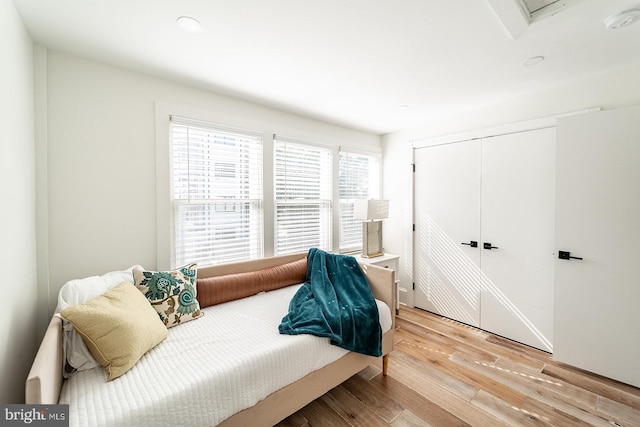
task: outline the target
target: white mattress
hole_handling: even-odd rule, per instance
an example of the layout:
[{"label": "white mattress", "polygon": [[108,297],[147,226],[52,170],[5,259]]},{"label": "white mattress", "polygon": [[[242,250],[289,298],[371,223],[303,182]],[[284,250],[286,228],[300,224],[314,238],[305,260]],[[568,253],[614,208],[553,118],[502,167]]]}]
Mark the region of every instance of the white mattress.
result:
[{"label": "white mattress", "polygon": [[[110,383],[106,381],[106,373],[100,368],[77,372],[64,382],[59,403],[70,404],[70,426],[137,426],[216,425],[235,413],[253,405],[273,392],[342,357],[347,351],[329,343],[329,339],[306,335],[280,335],[277,328],[283,316],[287,313],[289,301],[300,285],[298,285],[203,309],[205,315],[201,318],[169,329],[168,338],[148,353],[126,374]],[[387,305],[377,300],[383,333],[391,328],[391,314]]]}]

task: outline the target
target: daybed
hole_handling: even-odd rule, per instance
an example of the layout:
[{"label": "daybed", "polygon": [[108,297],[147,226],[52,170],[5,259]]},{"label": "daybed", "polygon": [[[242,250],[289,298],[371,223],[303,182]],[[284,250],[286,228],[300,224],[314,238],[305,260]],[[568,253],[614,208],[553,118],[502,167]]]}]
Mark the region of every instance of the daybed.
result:
[{"label": "daybed", "polygon": [[[210,414],[189,421],[154,417],[155,408],[170,404],[172,395],[157,391],[157,385],[143,374],[150,360],[171,348],[170,339],[193,330],[198,332],[203,341],[213,341],[215,347],[223,347],[234,344],[228,334],[223,341],[216,341],[218,334],[227,326],[214,324],[209,331],[206,321],[215,323],[231,317],[237,319],[259,317],[264,305],[289,304],[276,299],[289,299],[299,285],[292,285],[280,289],[203,308],[204,317],[170,330],[167,339],[145,355],[128,373],[108,383],[102,369],[95,369],[76,373],[69,379],[62,378],[64,361],[62,319],[56,315],[52,318],[26,381],[26,404],[40,404],[71,403],[71,420],[74,425],[74,399],[81,397],[91,418],[75,418],[75,423],[114,425],[130,424],[129,418],[122,418],[115,407],[122,405],[140,419],[145,419],[148,425],[210,424]],[[315,342],[312,352],[324,346],[340,352],[331,362],[297,378],[288,379],[286,384],[231,415],[226,415],[219,426],[272,426],[368,366],[379,362],[386,376],[388,358],[393,346],[395,322],[390,309],[396,306],[395,271],[372,265],[361,265],[377,303],[381,319],[386,316],[387,330],[382,331],[382,356],[378,358],[344,350],[328,344],[329,339],[304,335]],[[228,283],[229,293],[224,300],[229,300],[243,296],[236,280],[245,276],[237,274],[251,272],[260,273],[279,266],[304,260],[307,254],[297,254],[202,268],[197,271],[198,280],[215,277],[223,279],[219,283]],[[206,384],[195,384],[196,392],[187,390],[180,383],[172,392],[177,405],[188,405],[190,411],[216,411],[216,405],[234,406],[233,398],[218,391],[206,390]],[[175,366],[168,366],[160,372],[152,371],[155,377],[163,377],[169,389],[179,373],[202,368],[215,369],[215,362],[200,353],[192,353],[198,345],[192,343],[194,348],[181,351],[179,345],[175,351]],[[259,372],[244,372],[241,381],[255,382],[261,388],[263,382],[269,382],[262,377],[265,371],[277,378],[290,376],[293,369],[290,365],[300,355],[291,354],[271,362]],[[112,386],[111,395],[104,403],[99,395],[87,396],[106,384]],[[85,380],[74,382],[76,377],[81,378],[95,377],[92,382],[74,391],[69,389]],[[151,402],[151,407],[137,407],[135,401],[141,395]],[[243,335],[252,333],[245,331],[236,336],[236,341],[251,342],[253,338]],[[301,339],[302,335],[278,335],[288,342]],[[253,286],[263,286],[263,280],[272,280],[265,276],[254,278]],[[268,335],[259,323],[253,326],[255,334]],[[322,360],[321,354],[312,353],[303,359]],[[246,359],[259,360],[263,353],[259,352]],[[280,312],[270,316],[278,320],[286,311]],[[236,380],[225,378],[224,386]],[[219,288],[212,298],[217,298],[221,294]],[[198,290],[198,298],[208,298]],[[185,403],[185,396],[196,396]],[[277,327],[277,320],[274,326],[267,326],[269,331]],[[252,351],[244,347],[241,351]]]}]

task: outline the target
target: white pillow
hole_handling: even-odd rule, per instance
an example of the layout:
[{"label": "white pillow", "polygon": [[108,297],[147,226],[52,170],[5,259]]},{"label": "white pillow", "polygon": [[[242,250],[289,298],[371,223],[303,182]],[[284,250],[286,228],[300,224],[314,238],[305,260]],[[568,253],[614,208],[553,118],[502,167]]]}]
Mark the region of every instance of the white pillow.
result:
[{"label": "white pillow", "polygon": [[[101,276],[93,276],[82,279],[75,279],[68,282],[59,290],[57,312],[69,307],[86,302],[103,294],[124,281],[133,282],[133,276],[132,272],[135,267],[143,268],[136,264],[124,271],[109,272]],[[63,369],[64,378],[68,378],[73,372],[95,368],[100,366],[91,353],[82,338],[75,330],[74,325],[63,319],[63,346],[65,365]]]}]

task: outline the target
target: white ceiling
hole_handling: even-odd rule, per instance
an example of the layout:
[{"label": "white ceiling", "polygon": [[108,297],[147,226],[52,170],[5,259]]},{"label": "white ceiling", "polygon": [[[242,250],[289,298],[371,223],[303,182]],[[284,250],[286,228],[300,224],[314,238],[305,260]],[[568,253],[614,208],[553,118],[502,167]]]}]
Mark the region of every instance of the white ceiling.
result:
[{"label": "white ceiling", "polygon": [[[438,117],[508,99],[518,95],[560,85],[567,81],[640,61],[640,23],[619,30],[607,30],[602,21],[623,10],[640,7],[640,0],[566,0],[554,4],[571,4],[549,16],[535,18],[519,35],[509,31],[497,4],[520,4],[518,0],[91,0],[13,0],[34,40],[57,50],[190,84],[296,113],[380,134],[418,125],[426,117]],[[176,26],[177,16],[189,15],[201,21],[204,29],[198,33],[186,33]],[[545,62],[527,68],[520,64],[532,56],[545,56]]]}]

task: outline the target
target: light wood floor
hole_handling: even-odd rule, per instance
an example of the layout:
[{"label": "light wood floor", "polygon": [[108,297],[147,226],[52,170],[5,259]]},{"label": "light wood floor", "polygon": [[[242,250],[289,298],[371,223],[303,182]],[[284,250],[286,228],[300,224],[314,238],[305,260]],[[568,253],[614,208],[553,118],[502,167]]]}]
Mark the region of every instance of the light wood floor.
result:
[{"label": "light wood floor", "polygon": [[640,426],[640,389],[623,384],[555,362],[551,355],[471,327],[416,309],[401,307],[397,321],[396,344],[390,358],[388,376],[382,376],[380,369],[372,366],[308,405],[279,424],[280,427],[291,426],[497,426]]}]

